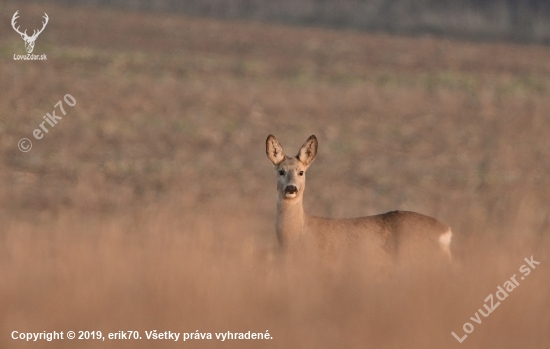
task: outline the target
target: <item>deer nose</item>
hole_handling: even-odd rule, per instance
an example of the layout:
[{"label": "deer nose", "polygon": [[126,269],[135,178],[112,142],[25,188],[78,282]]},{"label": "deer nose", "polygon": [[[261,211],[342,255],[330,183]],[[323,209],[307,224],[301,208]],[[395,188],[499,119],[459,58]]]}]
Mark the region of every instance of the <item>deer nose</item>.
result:
[{"label": "deer nose", "polygon": [[284,193],[287,194],[295,194],[298,190],[296,186],[292,185],[287,185],[284,190]]}]

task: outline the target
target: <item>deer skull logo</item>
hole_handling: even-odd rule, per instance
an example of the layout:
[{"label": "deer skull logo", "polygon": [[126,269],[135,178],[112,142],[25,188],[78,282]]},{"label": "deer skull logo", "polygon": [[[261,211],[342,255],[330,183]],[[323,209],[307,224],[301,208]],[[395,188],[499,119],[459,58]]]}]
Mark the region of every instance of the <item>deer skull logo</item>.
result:
[{"label": "deer skull logo", "polygon": [[18,11],[16,11],[12,18],[12,26],[15,31],[20,34],[22,38],[25,42],[25,47],[28,54],[32,53],[34,48],[35,42],[38,36],[45,28],[47,24],[49,19],[47,14],[45,13],[43,17],[45,19],[42,29],[33,31],[33,35],[29,37],[26,33],[26,29],[23,33],[19,30],[19,26],[16,27],[16,21],[18,17]]}]

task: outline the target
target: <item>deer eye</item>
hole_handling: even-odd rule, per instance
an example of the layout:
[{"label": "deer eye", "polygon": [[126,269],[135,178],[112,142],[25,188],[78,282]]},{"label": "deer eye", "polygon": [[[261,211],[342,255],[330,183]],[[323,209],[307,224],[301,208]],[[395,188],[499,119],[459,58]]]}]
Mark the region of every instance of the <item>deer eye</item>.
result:
[{"label": "deer eye", "polygon": [[299,171],[299,176],[303,176],[304,175],[304,171]]},{"label": "deer eye", "polygon": [[283,170],[279,170],[278,172],[280,176],[284,176],[285,175],[285,171]]}]

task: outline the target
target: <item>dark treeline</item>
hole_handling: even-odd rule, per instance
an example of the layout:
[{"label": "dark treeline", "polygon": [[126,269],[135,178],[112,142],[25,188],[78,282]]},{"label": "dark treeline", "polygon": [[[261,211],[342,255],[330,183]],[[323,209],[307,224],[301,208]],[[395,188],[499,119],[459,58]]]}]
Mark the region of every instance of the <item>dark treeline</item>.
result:
[{"label": "dark treeline", "polygon": [[477,39],[498,39],[545,43],[550,43],[550,0],[55,0],[62,3],[75,4],[104,5],[132,9],[162,11],[176,11],[192,15],[209,16],[224,18],[282,22],[287,23],[337,27],[343,27],[399,33],[427,33],[456,36]]}]

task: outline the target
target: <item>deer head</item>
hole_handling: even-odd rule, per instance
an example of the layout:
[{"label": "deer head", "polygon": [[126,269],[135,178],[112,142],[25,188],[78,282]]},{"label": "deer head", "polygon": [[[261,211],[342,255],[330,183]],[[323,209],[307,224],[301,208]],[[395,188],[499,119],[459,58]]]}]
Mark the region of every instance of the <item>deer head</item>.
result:
[{"label": "deer head", "polygon": [[278,198],[285,200],[301,199],[305,188],[305,172],[315,158],[317,153],[318,143],[317,138],[312,134],[302,146],[295,157],[290,157],[285,155],[282,147],[273,135],[269,135],[266,141],[266,153],[268,157],[274,165],[277,173],[277,182]]},{"label": "deer head", "polygon": [[40,33],[43,31],[47,24],[49,19],[47,14],[45,13],[43,17],[45,20],[43,23],[43,27],[39,30],[34,30],[32,36],[27,36],[26,31],[22,33],[19,29],[19,26],[16,27],[16,21],[18,17],[19,19],[18,12],[17,10],[13,15],[12,20],[12,26],[15,31],[20,34],[22,38],[25,42],[25,46],[27,53],[32,53],[33,49],[34,49],[35,41]]}]

